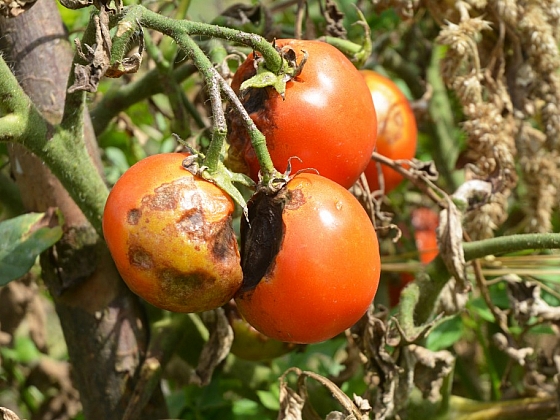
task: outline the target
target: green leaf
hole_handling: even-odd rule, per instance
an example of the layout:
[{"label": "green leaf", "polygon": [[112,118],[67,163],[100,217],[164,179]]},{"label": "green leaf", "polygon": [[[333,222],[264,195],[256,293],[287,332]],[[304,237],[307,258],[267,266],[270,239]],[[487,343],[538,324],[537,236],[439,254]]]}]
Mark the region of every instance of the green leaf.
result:
[{"label": "green leaf", "polygon": [[433,351],[437,351],[451,347],[456,342],[460,340],[464,331],[463,325],[461,317],[457,315],[442,322],[433,329],[428,336],[426,346],[429,349]]},{"label": "green leaf", "polygon": [[0,242],[0,286],[6,285],[9,282],[22,276],[28,272],[33,265],[38,255],[50,247],[60,239],[62,235],[62,226],[48,227],[48,222],[50,217],[43,213],[29,213],[4,221],[0,223],[0,237],[3,239]]}]

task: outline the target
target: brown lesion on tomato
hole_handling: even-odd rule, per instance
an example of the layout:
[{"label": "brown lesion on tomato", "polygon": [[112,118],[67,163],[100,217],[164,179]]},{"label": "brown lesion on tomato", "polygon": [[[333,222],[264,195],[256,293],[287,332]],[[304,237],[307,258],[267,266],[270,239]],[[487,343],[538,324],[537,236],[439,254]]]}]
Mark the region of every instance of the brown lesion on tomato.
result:
[{"label": "brown lesion on tomato", "polygon": [[212,245],[210,250],[214,259],[220,262],[230,261],[234,262],[238,259],[237,242],[231,223],[231,217],[227,218],[214,224],[215,233],[214,235],[214,239],[211,243]]},{"label": "brown lesion on tomato", "polygon": [[154,266],[152,255],[142,247],[138,245],[129,245],[128,256],[129,262],[131,266],[144,270],[151,270]]},{"label": "brown lesion on tomato", "polygon": [[137,225],[142,215],[142,211],[139,209],[134,209],[128,210],[127,217],[127,223],[131,225]]},{"label": "brown lesion on tomato", "polygon": [[[208,294],[205,290],[210,290],[215,286],[216,278],[212,274],[202,270],[194,271],[188,273],[184,273],[169,267],[164,267],[157,271],[156,276],[159,280],[159,284],[163,295],[180,305],[183,305],[189,301],[197,302],[188,310],[198,311],[196,307],[205,307],[206,303],[201,300]],[[197,296],[199,299],[193,299],[193,296]]]},{"label": "brown lesion on tomato", "polygon": [[195,207],[184,211],[179,218],[176,223],[177,230],[185,233],[190,235],[194,234],[197,236],[204,236],[203,231],[205,230],[206,222],[204,214],[200,209]]},{"label": "brown lesion on tomato", "polygon": [[306,201],[305,197],[300,188],[296,188],[298,189],[291,190],[286,193],[286,201],[285,208],[289,210],[295,210],[302,206]]},{"label": "brown lesion on tomato", "polygon": [[145,195],[142,199],[142,206],[145,206],[151,210],[158,211],[172,210],[177,208],[184,193],[182,192],[186,189],[194,189],[196,188],[194,180],[192,177],[184,177],[171,183],[165,183],[161,185],[154,190],[154,194]]}]

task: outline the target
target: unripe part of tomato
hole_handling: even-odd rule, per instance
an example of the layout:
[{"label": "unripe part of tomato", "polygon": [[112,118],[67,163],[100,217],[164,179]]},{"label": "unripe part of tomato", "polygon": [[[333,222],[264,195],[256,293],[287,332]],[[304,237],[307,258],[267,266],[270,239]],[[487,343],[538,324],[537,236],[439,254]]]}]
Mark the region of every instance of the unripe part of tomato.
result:
[{"label": "unripe part of tomato", "polygon": [[[299,64],[307,53],[307,59],[300,74],[286,83],[285,99],[272,87],[248,89],[240,93],[240,85],[256,73],[254,55],[250,54],[237,70],[232,81],[232,88],[240,97],[241,101],[257,126],[263,133],[275,168],[281,172],[285,172],[290,158],[297,157],[302,161],[291,159],[292,172],[307,168],[314,168],[322,175],[348,188],[355,182],[366,167],[375,146],[377,127],[373,101],[363,77],[350,61],[336,48],[326,43],[318,41],[281,39],[275,41],[277,48],[291,48],[297,57],[296,60]],[[228,113],[228,140],[232,146],[229,153],[236,154],[248,167],[248,173],[254,180],[258,180],[259,164],[245,127],[234,110]]]},{"label": "unripe part of tomato", "polygon": [[234,205],[230,197],[216,186],[192,174],[182,167],[182,161],[189,155],[180,153],[165,153],[151,156],[140,161],[124,173],[111,190],[105,207],[103,219],[103,231],[108,246],[120,274],[131,290],[156,307],[176,312],[199,312],[216,308],[229,301],[241,285],[242,274],[237,243],[231,224]]},{"label": "unripe part of tomato", "polygon": [[[240,312],[251,325],[267,336],[281,341],[305,344],[323,341],[333,337],[350,327],[362,317],[371,303],[377,290],[380,272],[380,258],[376,233],[368,216],[354,196],[336,182],[312,173],[300,173],[289,181],[282,194],[281,237],[277,254],[256,286],[246,283],[251,274],[244,265],[244,284],[235,299]],[[257,234],[257,246],[262,247],[266,242]],[[242,259],[247,251],[243,244]],[[259,210],[259,213],[272,214]]]},{"label": "unripe part of tomato", "polygon": [[[394,160],[410,160],[415,156],[417,143],[417,126],[415,117],[407,98],[394,82],[385,76],[371,70],[360,70],[371,93],[377,114],[377,152],[382,155]],[[395,188],[402,182],[403,178],[400,174],[385,165],[381,165],[384,182],[384,190],[386,194]],[[380,189],[378,170],[376,162],[371,161],[365,172],[371,191]]]}]

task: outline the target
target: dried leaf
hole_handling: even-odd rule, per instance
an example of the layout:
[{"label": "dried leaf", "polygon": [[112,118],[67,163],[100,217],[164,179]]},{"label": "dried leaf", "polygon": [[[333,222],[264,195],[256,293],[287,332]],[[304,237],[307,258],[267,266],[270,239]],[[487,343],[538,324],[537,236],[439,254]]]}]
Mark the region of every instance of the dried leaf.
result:
[{"label": "dried leaf", "polygon": [[205,386],[209,384],[213,373],[215,369],[226,357],[229,353],[233,340],[234,334],[223,309],[218,308],[212,311],[203,312],[201,316],[204,323],[210,332],[210,337],[203,347],[196,370],[193,373],[190,379],[191,383],[201,386]]},{"label": "dried leaf", "polygon": [[508,356],[515,360],[519,365],[524,366],[528,357],[534,354],[534,349],[531,347],[520,348],[520,349],[513,346],[509,344],[508,338],[504,334],[500,333],[496,333],[493,337],[493,341],[496,346],[501,350],[505,352]]},{"label": "dried leaf", "polygon": [[447,198],[447,208],[441,210],[439,219],[440,221],[437,231],[438,239],[438,246],[440,251],[440,255],[450,273],[457,281],[456,285],[458,291],[463,292],[470,290],[470,284],[467,279],[466,274],[466,264],[462,245],[463,239],[462,214],[452,200]]},{"label": "dried leaf", "polygon": [[361,345],[368,360],[367,369],[373,373],[378,377],[378,390],[373,409],[375,415],[375,419],[381,420],[394,414],[401,401],[400,395],[408,393],[402,391],[406,386],[399,389],[401,369],[395,362],[387,350],[387,346],[388,332],[385,324],[378,318],[374,316],[371,310],[367,314],[367,323],[363,332]]},{"label": "dried leaf", "polygon": [[557,322],[560,321],[560,307],[552,307],[542,299],[540,286],[536,283],[529,281],[516,281],[515,277],[511,276],[507,278],[508,282],[508,295],[514,316],[521,324],[525,324],[533,317],[539,318],[543,321]]},{"label": "dried leaf", "polygon": [[455,358],[449,351],[445,350],[434,352],[422,347],[415,345],[409,345],[408,349],[414,357],[414,382],[428,400],[434,402],[440,399],[441,395],[440,391],[444,380],[452,371],[454,366]]},{"label": "dried leaf", "polygon": [[280,379],[280,408],[277,419],[280,420],[301,420],[303,407],[305,403],[305,399],[295,391],[288,386],[283,375]]},{"label": "dried leaf", "polygon": [[20,420],[19,416],[18,416],[12,411],[4,407],[0,407],[0,420]]},{"label": "dried leaf", "polygon": [[0,0],[0,16],[7,18],[12,18],[17,16],[23,13],[35,4],[36,0]]},{"label": "dried leaf", "polygon": [[345,39],[347,34],[343,21],[344,15],[333,0],[326,0],[325,5],[325,9],[323,12],[323,16],[327,24],[325,31],[329,36]]},{"label": "dried leaf", "polygon": [[[338,386],[328,379],[316,373],[308,371],[302,371],[298,368],[293,367],[287,370],[280,379],[281,389],[280,397],[281,407],[278,419],[291,419],[298,420],[302,418],[303,408],[307,399],[307,390],[306,379],[311,378],[320,383],[329,390],[332,395],[344,409],[347,413],[345,419],[351,419],[364,420],[369,418],[368,414],[371,410],[369,403],[365,404],[363,399],[354,396],[354,401],[349,398]],[[294,373],[298,376],[297,387],[297,393],[287,386],[286,382],[286,378],[289,373]],[[309,418],[309,412],[316,414],[311,407],[306,407],[306,418]],[[337,412],[333,412],[332,415],[335,416]],[[357,401],[359,405],[355,404]]]}]

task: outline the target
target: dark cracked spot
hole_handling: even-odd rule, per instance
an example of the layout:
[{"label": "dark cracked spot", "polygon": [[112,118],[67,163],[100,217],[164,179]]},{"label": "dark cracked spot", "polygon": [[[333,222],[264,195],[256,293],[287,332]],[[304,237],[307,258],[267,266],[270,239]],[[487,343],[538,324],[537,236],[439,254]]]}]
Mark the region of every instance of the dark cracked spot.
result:
[{"label": "dark cracked spot", "polygon": [[137,225],[140,218],[142,214],[141,210],[137,209],[131,209],[127,214],[127,223],[131,225]]},{"label": "dark cracked spot", "polygon": [[243,274],[243,281],[240,291],[244,292],[254,289],[265,275],[272,269],[276,256],[280,250],[285,230],[282,215],[286,202],[286,188],[276,194],[268,195],[262,191],[254,194],[248,204],[248,214],[249,224],[242,216],[241,221],[241,263]]},{"label": "dark cracked spot", "polygon": [[138,268],[144,270],[148,270],[152,269],[154,265],[152,255],[140,246],[134,245],[129,247],[128,256],[130,265]]},{"label": "dark cracked spot", "polygon": [[194,232],[201,231],[205,226],[205,218],[203,213],[197,205],[196,207],[185,211],[182,213],[180,218],[177,222],[177,229],[184,232]]},{"label": "dark cracked spot", "polygon": [[216,259],[222,261],[237,257],[236,249],[237,243],[233,229],[231,226],[231,216],[220,222],[220,225],[217,229],[214,242],[212,243],[211,252]]}]

